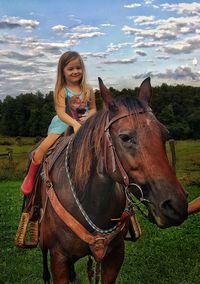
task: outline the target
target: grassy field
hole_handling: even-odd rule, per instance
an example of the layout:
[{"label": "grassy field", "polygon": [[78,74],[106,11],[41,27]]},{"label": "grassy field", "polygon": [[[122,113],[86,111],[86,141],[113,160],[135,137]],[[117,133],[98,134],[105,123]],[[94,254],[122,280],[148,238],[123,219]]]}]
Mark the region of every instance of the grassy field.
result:
[{"label": "grassy field", "polygon": [[[191,215],[181,226],[162,230],[147,221],[137,212],[142,231],[142,236],[137,242],[133,243],[126,242],[126,251],[125,260],[118,279],[118,284],[199,284],[200,260],[200,213],[195,215]],[[39,248],[31,250],[22,250],[14,247],[14,239],[20,215],[20,210],[22,202],[22,198],[19,189],[22,179],[15,177],[9,180],[2,179],[0,183],[0,224],[1,228],[0,233],[0,283],[5,284],[16,284],[20,283],[29,284],[42,284],[42,259]],[[200,195],[200,141],[180,141],[176,142],[177,164],[177,174],[189,194],[189,201]],[[78,275],[78,279],[77,283],[88,283],[86,279],[86,258],[77,263],[76,270]],[[25,154],[25,146],[28,152],[32,144],[23,146],[15,145],[15,144],[8,146],[13,148],[14,157],[14,161],[18,166],[22,161],[25,167],[26,161],[19,159],[15,152],[21,150]],[[2,153],[2,147],[7,147],[1,144],[0,149]],[[2,164],[6,161],[0,161]]]}]

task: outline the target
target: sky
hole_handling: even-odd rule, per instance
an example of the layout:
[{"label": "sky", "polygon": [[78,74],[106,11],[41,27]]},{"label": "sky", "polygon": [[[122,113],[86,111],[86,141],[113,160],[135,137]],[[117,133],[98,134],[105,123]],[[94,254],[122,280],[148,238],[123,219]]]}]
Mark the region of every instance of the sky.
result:
[{"label": "sky", "polygon": [[112,87],[116,89],[129,88],[133,89],[139,86],[146,77],[151,77],[152,86],[157,86],[163,83],[175,85],[180,84],[200,86],[200,2],[188,1],[171,1],[149,0],[140,1],[124,0],[103,0],[99,1],[91,0],[30,0],[0,0],[0,98],[2,102],[7,95],[15,97],[21,94],[41,92],[47,94],[54,89],[57,65],[59,58],[63,52],[70,50],[78,51],[83,58],[86,66],[88,81],[94,88],[98,88],[98,77],[102,78],[107,87]]}]

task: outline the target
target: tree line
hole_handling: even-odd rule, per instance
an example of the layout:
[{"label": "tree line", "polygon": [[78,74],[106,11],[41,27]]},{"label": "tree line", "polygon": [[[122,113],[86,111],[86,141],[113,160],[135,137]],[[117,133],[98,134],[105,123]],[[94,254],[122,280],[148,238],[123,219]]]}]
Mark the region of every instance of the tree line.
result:
[{"label": "tree line", "polygon": [[[187,86],[183,85],[172,86],[165,84],[153,88],[153,95],[151,105],[155,115],[168,129],[170,134],[169,138],[180,139],[200,139],[200,87]],[[25,136],[27,137],[46,136],[48,126],[55,113],[53,97],[53,93],[52,91],[47,94],[40,93],[42,92],[21,94],[15,97],[7,96],[4,101],[0,101],[0,135],[13,136]],[[137,95],[138,91],[138,88],[132,89],[127,89],[125,88],[120,91],[111,87],[110,90],[115,97],[122,96]],[[102,105],[102,101],[98,90],[95,91],[97,106],[98,110]]]}]

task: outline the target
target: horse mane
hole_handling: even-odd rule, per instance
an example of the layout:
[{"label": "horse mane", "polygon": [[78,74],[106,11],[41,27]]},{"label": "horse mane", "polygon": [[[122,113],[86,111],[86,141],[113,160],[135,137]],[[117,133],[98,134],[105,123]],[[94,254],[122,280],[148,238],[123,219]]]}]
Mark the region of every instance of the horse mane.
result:
[{"label": "horse mane", "polygon": [[107,115],[111,118],[116,114],[120,107],[125,107],[129,111],[131,111],[143,108],[145,110],[147,106],[144,102],[133,96],[129,97],[118,97],[115,101],[115,107],[111,106],[111,109],[103,109],[99,111],[95,114],[86,120],[86,121],[80,128],[76,134],[74,138],[70,156],[70,167],[71,177],[75,186],[77,192],[83,192],[87,184],[92,168],[92,163],[96,162],[100,156],[102,150],[102,146],[105,126]]},{"label": "horse mane", "polygon": [[86,186],[94,157],[99,157],[101,150],[102,144],[102,140],[104,133],[104,128],[108,111],[104,109],[99,111],[95,114],[86,120],[86,121],[80,128],[76,134],[73,141],[72,152],[70,156],[70,165],[72,179],[77,191],[82,191]]}]

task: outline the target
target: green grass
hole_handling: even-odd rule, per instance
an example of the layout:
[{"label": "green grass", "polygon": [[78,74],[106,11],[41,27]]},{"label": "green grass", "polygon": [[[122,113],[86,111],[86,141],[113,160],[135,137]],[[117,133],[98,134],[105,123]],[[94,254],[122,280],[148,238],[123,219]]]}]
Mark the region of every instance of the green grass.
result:
[{"label": "green grass", "polygon": [[[145,284],[153,283],[154,284],[165,284],[169,283],[174,284],[195,284],[199,283],[200,258],[199,260],[200,246],[199,232],[200,228],[200,214],[192,215],[181,225],[182,226],[169,228],[164,230],[159,229],[154,225],[143,219],[139,216],[140,223],[142,230],[142,237],[135,243],[126,243],[126,254],[125,261],[120,274],[120,284],[124,283]],[[200,194],[200,188],[196,186],[187,186],[186,188],[189,193],[191,199]]]},{"label": "green grass", "polygon": [[[192,215],[180,226],[162,230],[147,221],[137,212],[142,231],[142,236],[137,242],[133,243],[126,242],[125,260],[118,278],[118,284],[186,284],[199,284],[200,258],[200,214]],[[25,170],[27,161],[26,151],[30,151],[32,143],[20,146],[15,144],[9,145],[13,150],[15,167],[11,170],[8,166],[7,170],[11,175],[10,180],[0,181],[0,283],[5,284],[15,284],[22,283],[26,284],[43,283],[42,278],[42,257],[39,248],[28,250],[17,249],[14,245],[14,239],[20,216],[20,211],[22,203],[22,196],[19,191],[23,175],[21,173]],[[200,195],[200,140],[195,141],[180,141],[176,142],[177,170],[177,175],[188,192],[190,200]],[[78,283],[87,284],[86,271],[86,258],[76,264],[76,269],[78,276]],[[2,160],[0,160],[0,178],[2,179],[1,173],[2,167]],[[7,145],[0,145],[0,153],[5,146]],[[21,171],[18,177],[16,173],[17,168]],[[7,172],[7,180],[9,176]]]},{"label": "green grass", "polygon": [[[118,284],[147,284],[151,283],[156,284],[199,284],[200,258],[200,240],[199,236],[200,228],[200,214],[192,215],[180,226],[162,230],[147,221],[139,213],[137,214],[142,230],[142,236],[137,242],[133,243],[126,242],[126,249],[125,260],[118,278]],[[22,197],[19,192],[20,182],[12,181],[0,182],[0,223],[1,227],[0,236],[0,283],[7,284],[16,284],[20,283],[29,284],[38,284],[42,283],[42,257],[39,248],[29,250],[17,249],[14,245],[14,239],[20,215],[20,210],[22,202]],[[78,282],[83,284],[88,283],[86,279],[86,258],[77,263],[76,269],[78,276]],[[200,187],[192,185],[185,187],[190,194],[190,200],[200,194]]]},{"label": "green grass", "polygon": [[12,160],[9,160],[8,157],[1,157],[0,155],[0,180],[16,180],[20,178],[22,179],[25,174],[27,166],[28,158],[28,153],[31,151],[32,147],[35,143],[35,138],[19,138],[19,139],[11,137],[0,137],[0,153],[6,153],[11,151],[12,153]]},{"label": "green grass", "polygon": [[177,162],[176,164],[177,172],[177,176],[183,181],[185,181],[189,183],[193,182],[197,182],[199,185],[200,179],[200,141],[198,140],[189,140],[185,141],[175,141],[176,149]]}]

